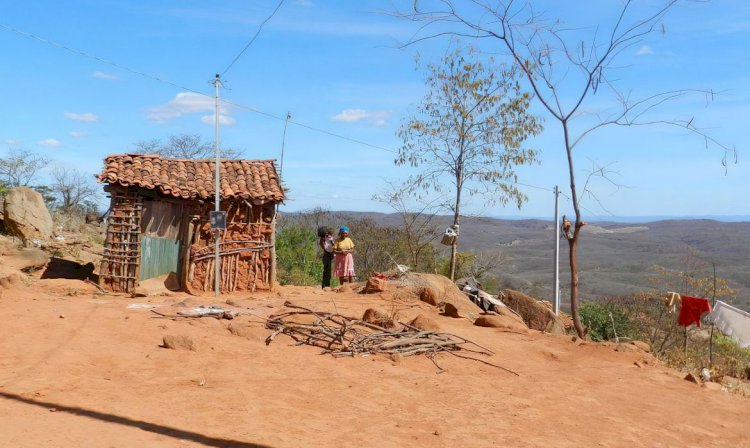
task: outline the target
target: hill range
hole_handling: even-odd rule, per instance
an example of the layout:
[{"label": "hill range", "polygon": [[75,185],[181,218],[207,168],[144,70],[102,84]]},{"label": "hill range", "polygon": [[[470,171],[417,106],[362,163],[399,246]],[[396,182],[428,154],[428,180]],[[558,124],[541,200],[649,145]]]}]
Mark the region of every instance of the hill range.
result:
[{"label": "hill range", "polygon": [[[706,264],[699,276],[712,276],[712,261],[716,266],[717,276],[728,279],[731,287],[737,291],[737,295],[728,300],[740,308],[750,311],[750,222],[724,222],[706,219],[670,220],[641,223],[593,222],[583,228],[579,246],[579,272],[582,298],[591,299],[621,295],[654,288],[648,277],[654,274],[654,264],[675,271],[688,270],[687,260],[691,255]],[[527,219],[511,220],[481,217],[462,217],[460,250],[479,252],[500,252],[509,259],[491,271],[505,288],[519,289],[541,299],[549,299],[552,295],[555,229],[552,220]],[[568,307],[567,291],[569,283],[568,246],[565,240],[560,240],[560,269],[561,297],[563,309]],[[371,218],[382,225],[400,226],[400,215],[365,212],[337,212],[350,216]],[[441,227],[447,227],[452,220],[449,216],[440,216],[437,221]]]}]

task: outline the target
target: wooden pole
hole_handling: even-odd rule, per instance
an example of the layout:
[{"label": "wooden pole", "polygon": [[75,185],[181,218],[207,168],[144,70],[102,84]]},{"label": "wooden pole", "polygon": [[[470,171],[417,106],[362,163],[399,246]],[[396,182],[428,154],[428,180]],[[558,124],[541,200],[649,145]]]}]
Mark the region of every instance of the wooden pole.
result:
[{"label": "wooden pole", "polygon": [[275,239],[276,235],[276,216],[275,213],[271,225],[271,231],[270,238],[271,242],[270,259],[270,282],[269,289],[274,292],[276,284],[276,278],[277,272]]}]

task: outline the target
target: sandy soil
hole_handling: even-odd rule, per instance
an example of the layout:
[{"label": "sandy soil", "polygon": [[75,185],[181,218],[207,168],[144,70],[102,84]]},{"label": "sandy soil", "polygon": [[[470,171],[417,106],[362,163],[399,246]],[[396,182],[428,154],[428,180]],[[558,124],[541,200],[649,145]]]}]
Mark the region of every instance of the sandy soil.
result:
[{"label": "sandy soil", "polygon": [[[646,353],[636,350],[615,351],[613,345],[573,342],[569,337],[515,333],[473,326],[469,320],[438,316],[428,304],[350,293],[325,292],[306,288],[284,288],[273,294],[231,296],[231,303],[258,317],[242,316],[230,321],[207,318],[177,321],[157,317],[142,305],[164,306],[184,301],[188,304],[221,304],[211,299],[178,295],[141,298],[99,294],[93,287],[77,281],[40,280],[5,291],[0,301],[3,311],[0,326],[0,447],[256,447],[364,446],[379,447],[423,446],[428,447],[567,447],[750,447],[750,400],[689,383],[679,373],[660,366]],[[394,361],[383,356],[336,360],[313,347],[292,345],[286,336],[278,336],[269,347],[262,342],[269,333],[260,321],[279,308],[284,301],[355,315],[374,305],[386,311],[397,309],[402,319],[430,312],[442,328],[487,346],[498,354],[486,359],[520,373],[518,377],[490,366],[445,355],[436,360],[446,371],[438,374],[434,364],[423,356]],[[197,351],[170,350],[159,347],[165,335],[187,335],[197,343]],[[244,327],[243,337],[227,331],[230,324]]]}]

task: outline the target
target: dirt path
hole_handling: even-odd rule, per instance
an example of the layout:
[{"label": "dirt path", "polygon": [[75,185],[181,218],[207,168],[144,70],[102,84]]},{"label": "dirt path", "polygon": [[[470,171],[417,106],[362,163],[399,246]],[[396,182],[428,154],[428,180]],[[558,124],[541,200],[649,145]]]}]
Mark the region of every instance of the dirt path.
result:
[{"label": "dirt path", "polygon": [[[498,353],[487,360],[519,372],[518,377],[482,364],[443,355],[437,361],[447,371],[439,374],[430,360],[420,357],[393,361],[385,357],[335,359],[307,346],[296,347],[282,334],[268,347],[262,342],[269,333],[255,316],[243,316],[231,321],[208,319],[179,321],[157,318],[145,308],[128,308],[129,303],[157,305],[181,302],[186,296],[135,299],[98,294],[86,284],[48,280],[4,292],[0,340],[0,447],[195,447],[421,446],[430,447],[558,446],[647,447],[750,447],[747,425],[750,401],[684,381],[678,373],[658,366],[649,355],[639,351],[619,352],[601,344],[576,344],[566,337],[512,333],[472,326],[468,320],[438,316],[425,304],[381,299],[377,295],[337,294],[302,288],[285,288],[278,294],[232,297],[235,304],[260,317],[269,315],[285,301],[358,315],[369,306],[398,310],[402,318],[430,312],[443,329],[474,340]],[[188,335],[197,343],[198,351],[167,350],[159,347],[165,334]],[[244,328],[242,338],[228,331],[229,324]],[[187,298],[189,303],[214,303],[209,299]],[[634,362],[649,362],[639,368]]]}]

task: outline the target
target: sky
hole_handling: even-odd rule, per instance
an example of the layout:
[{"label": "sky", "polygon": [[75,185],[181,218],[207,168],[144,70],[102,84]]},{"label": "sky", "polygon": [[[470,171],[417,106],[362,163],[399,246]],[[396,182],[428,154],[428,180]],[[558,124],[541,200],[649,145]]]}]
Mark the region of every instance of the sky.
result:
[{"label": "sky", "polygon": [[[1,99],[0,158],[15,147],[47,156],[53,163],[39,176],[42,183],[54,165],[77,169],[93,175],[101,170],[105,155],[132,151],[136,142],[194,132],[213,142],[213,77],[226,69],[276,7],[279,0],[158,1],[86,0],[13,2],[0,0]],[[402,143],[396,131],[415,111],[426,92],[424,64],[435,62],[456,45],[476,45],[485,53],[494,53],[497,63],[508,62],[497,42],[439,37],[403,47],[418,31],[418,25],[388,14],[396,8],[409,8],[409,1],[285,0],[251,45],[224,75],[220,96],[232,102],[221,109],[221,145],[240,149],[246,159],[279,158],[284,143],[283,180],[290,196],[282,210],[291,212],[318,207],[340,210],[389,212],[390,207],[372,198],[392,183],[400,183],[415,171],[392,163]],[[675,9],[663,20],[663,27],[617,57],[617,89],[636,98],[676,89],[711,89],[720,93],[707,102],[705,95],[687,96],[654,112],[653,119],[691,119],[725,145],[737,148],[737,163],[722,166],[722,152],[683,130],[666,127],[608,127],[590,134],[574,152],[575,174],[582,183],[594,167],[608,166],[614,183],[595,178],[589,186],[596,197],[582,197],[584,217],[603,220],[613,216],[665,216],[750,215],[750,139],[747,126],[750,99],[750,3],[741,0],[688,3]],[[520,210],[512,204],[503,206],[478,196],[466,198],[466,213],[500,217],[551,217],[554,211],[553,186],[561,187],[561,213],[571,213],[568,172],[559,124],[536,105],[531,111],[545,118],[545,131],[525,144],[541,150],[541,164],[518,169],[521,189],[529,198]],[[547,18],[570,26],[572,39],[587,41],[595,31],[612,28],[621,0],[583,0],[575,2],[532,1]],[[590,115],[614,110],[611,96],[591,95],[580,109]],[[640,1],[636,13],[642,12],[657,1]],[[283,140],[286,113],[293,117]]]}]

